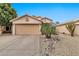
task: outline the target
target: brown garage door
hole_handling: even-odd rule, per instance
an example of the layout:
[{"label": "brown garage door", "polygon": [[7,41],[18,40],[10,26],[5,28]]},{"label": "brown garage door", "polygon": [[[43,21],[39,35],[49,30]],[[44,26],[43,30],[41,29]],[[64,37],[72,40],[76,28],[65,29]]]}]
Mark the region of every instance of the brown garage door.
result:
[{"label": "brown garage door", "polygon": [[18,34],[40,34],[40,32],[39,25],[28,25],[22,24],[24,25],[15,25],[15,33]]}]

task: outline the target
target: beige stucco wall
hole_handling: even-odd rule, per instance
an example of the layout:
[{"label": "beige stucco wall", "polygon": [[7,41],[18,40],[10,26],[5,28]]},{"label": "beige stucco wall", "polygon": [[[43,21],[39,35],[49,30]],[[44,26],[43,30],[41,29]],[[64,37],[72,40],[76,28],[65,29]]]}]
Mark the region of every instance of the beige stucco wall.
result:
[{"label": "beige stucco wall", "polygon": [[58,33],[63,33],[70,34],[66,28],[65,25],[60,25],[62,26],[58,26],[57,25],[56,30]]},{"label": "beige stucco wall", "polygon": [[15,24],[12,24],[12,35],[15,35]]},{"label": "beige stucco wall", "polygon": [[20,25],[15,25],[15,30],[16,34],[41,34],[40,29],[40,25],[31,25],[21,24],[23,25],[18,24]]},{"label": "beige stucco wall", "polygon": [[[13,24],[41,24],[41,22],[30,17],[25,17],[27,16],[23,17],[16,21],[13,21]],[[28,18],[28,22],[27,20]]]},{"label": "beige stucco wall", "polygon": [[79,35],[79,24],[77,25],[76,25],[74,34]]}]

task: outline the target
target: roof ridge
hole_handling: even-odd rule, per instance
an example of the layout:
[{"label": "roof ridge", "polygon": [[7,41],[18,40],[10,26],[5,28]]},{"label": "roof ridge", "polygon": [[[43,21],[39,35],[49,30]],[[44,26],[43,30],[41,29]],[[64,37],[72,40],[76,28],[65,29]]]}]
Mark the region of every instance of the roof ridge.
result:
[{"label": "roof ridge", "polygon": [[39,17],[39,16],[34,17],[27,14],[25,14],[25,15],[17,17],[9,21],[12,22],[20,18],[27,16],[37,20],[42,22],[43,23],[42,19],[46,19],[45,18],[48,20],[52,21],[52,20],[46,17],[41,17],[40,15],[41,19],[40,20],[36,18]]},{"label": "roof ridge", "polygon": [[65,22],[61,24],[57,25],[58,26],[59,26],[71,23],[75,23],[79,21],[79,18],[74,18],[76,19],[66,22]]},{"label": "roof ridge", "polygon": [[9,21],[11,22],[15,21],[20,18],[23,17],[27,16],[33,18],[34,19],[42,22],[43,21],[39,20],[38,19],[33,17],[26,14],[25,15],[17,17]]}]

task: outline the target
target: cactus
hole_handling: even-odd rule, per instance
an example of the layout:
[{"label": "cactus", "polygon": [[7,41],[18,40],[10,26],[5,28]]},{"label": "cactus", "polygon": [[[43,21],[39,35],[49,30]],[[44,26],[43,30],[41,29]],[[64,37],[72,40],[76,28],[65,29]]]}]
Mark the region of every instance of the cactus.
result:
[{"label": "cactus", "polygon": [[74,23],[70,23],[65,25],[68,31],[70,32],[71,36],[74,36],[75,26],[75,24]]}]

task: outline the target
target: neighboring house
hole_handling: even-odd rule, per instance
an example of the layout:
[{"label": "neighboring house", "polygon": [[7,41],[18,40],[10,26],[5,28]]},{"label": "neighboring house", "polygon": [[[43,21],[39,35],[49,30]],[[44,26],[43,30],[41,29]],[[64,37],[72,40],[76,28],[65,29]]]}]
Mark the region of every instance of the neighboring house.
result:
[{"label": "neighboring house", "polygon": [[77,19],[78,20],[68,22],[61,24],[57,25],[56,27],[56,31],[59,33],[66,34],[70,34],[66,27],[64,26],[69,23],[74,23],[76,27],[75,28],[74,34],[77,35],[79,35],[79,20]]},{"label": "neighboring house", "polygon": [[41,22],[45,23],[48,22],[46,23],[51,23],[52,20],[46,17],[42,18],[44,17],[38,16],[31,16],[37,19],[43,21]]},{"label": "neighboring house", "polygon": [[13,35],[20,34],[41,34],[40,30],[42,22],[43,23],[52,23],[52,20],[47,19],[43,19],[42,21],[42,17],[38,17],[34,16],[24,15],[25,16],[18,17],[14,19],[13,19],[9,22],[12,22],[12,33]]}]

